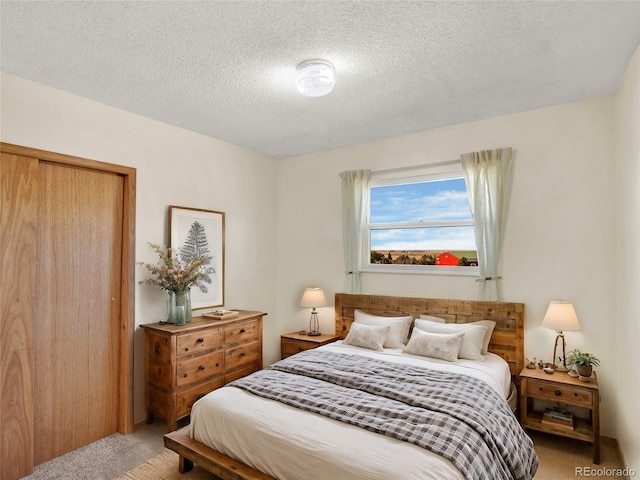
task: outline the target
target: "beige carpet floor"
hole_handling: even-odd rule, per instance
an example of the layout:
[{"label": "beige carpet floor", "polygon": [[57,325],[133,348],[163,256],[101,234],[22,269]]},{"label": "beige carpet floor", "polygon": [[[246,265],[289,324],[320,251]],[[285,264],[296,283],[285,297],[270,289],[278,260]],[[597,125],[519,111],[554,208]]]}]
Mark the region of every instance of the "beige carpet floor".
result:
[{"label": "beige carpet floor", "polygon": [[195,465],[193,470],[184,474],[178,473],[178,455],[171,450],[165,449],[165,451],[159,455],[119,477],[115,480],[216,480],[217,477],[205,470]]},{"label": "beige carpet floor", "polygon": [[[540,459],[540,466],[534,480],[557,480],[583,478],[588,478],[592,480],[600,480],[624,477],[616,477],[605,469],[613,470],[622,468],[613,444],[605,442],[601,449],[601,462],[598,466],[592,464],[592,450],[590,445],[584,442],[578,442],[532,431],[531,436],[534,441],[536,451]],[[178,455],[166,449],[163,453],[121,476],[116,480],[215,480],[216,477],[196,465],[192,471],[182,475],[177,472]],[[586,473],[586,469],[593,469],[586,475],[576,472],[576,467],[583,468],[582,472]],[[598,476],[594,470],[601,470],[604,475]]]}]

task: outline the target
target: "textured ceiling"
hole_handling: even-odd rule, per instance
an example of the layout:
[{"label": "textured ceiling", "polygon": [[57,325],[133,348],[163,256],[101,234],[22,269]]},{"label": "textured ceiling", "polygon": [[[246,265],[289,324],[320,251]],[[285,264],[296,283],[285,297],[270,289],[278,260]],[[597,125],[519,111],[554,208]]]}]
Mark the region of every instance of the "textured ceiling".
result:
[{"label": "textured ceiling", "polygon": [[[2,71],[280,158],[327,149],[463,122],[549,106],[614,93],[640,38],[640,1],[553,2],[339,1],[326,0],[306,1],[0,1],[1,38],[0,67]],[[331,61],[336,69],[336,87],[329,96],[314,98],[302,97],[295,88],[296,65],[310,57]]]}]

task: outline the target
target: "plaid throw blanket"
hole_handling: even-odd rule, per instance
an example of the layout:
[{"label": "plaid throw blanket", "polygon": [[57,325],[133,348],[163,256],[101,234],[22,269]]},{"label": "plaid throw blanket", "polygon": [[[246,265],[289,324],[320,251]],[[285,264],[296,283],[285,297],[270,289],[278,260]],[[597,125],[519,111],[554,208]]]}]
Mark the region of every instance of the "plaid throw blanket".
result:
[{"label": "plaid throw blanket", "polygon": [[483,381],[467,376],[360,356],[315,350],[310,350],[292,356],[250,376],[237,380],[230,385],[258,395],[417,445],[430,450],[451,461],[469,479],[505,480],[510,479],[532,479],[539,465],[531,440],[525,433],[503,399]]}]

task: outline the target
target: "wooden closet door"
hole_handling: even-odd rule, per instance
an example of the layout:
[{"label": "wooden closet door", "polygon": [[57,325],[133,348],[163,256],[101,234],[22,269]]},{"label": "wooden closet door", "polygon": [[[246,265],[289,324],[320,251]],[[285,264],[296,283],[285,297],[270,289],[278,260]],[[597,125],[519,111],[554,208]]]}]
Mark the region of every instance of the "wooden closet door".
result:
[{"label": "wooden closet door", "polygon": [[32,344],[36,269],[35,265],[38,194],[38,160],[1,152],[0,157],[0,479],[14,480],[32,472],[34,447],[33,436],[33,349]]},{"label": "wooden closet door", "polygon": [[119,422],[119,381],[120,361],[119,342],[123,204],[124,184],[122,176],[112,173],[41,161],[39,166],[38,257],[36,272],[36,307],[34,327],[34,401],[35,465],[39,464],[118,431]]}]

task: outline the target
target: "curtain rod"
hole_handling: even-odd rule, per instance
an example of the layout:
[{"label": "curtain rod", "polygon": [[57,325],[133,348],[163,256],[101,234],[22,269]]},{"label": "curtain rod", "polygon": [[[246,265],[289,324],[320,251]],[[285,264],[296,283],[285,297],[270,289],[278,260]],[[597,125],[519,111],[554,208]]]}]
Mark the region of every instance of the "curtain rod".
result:
[{"label": "curtain rod", "polygon": [[412,170],[417,168],[428,167],[434,167],[447,165],[461,162],[460,158],[455,160],[450,160],[433,163],[427,164],[418,165],[401,167],[389,169],[373,171],[370,173],[373,175],[377,175],[382,174],[399,172],[407,170]]}]

